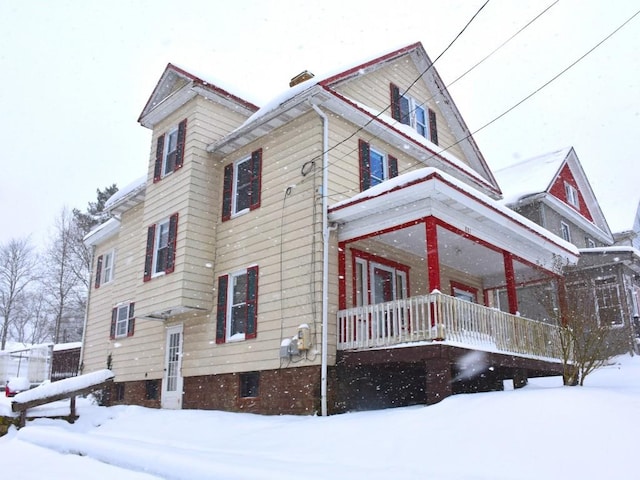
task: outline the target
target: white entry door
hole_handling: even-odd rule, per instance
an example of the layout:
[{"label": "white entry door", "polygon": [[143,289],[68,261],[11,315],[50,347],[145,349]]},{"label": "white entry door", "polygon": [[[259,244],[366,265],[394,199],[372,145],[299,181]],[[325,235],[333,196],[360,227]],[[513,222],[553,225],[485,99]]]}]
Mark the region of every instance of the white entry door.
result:
[{"label": "white entry door", "polygon": [[161,407],[169,409],[182,409],[182,403],[183,381],[181,371],[183,333],[183,325],[177,325],[167,328],[166,343],[166,352],[164,373],[162,389]]}]

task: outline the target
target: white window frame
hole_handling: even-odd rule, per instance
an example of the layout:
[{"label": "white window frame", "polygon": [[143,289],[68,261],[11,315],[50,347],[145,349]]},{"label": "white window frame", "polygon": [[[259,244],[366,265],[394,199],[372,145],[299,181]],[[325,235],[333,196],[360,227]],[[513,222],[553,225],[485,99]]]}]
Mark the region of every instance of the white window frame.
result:
[{"label": "white window frame", "polygon": [[[239,333],[232,333],[232,328],[234,325],[233,312],[235,307],[239,307],[244,306],[245,310],[248,308],[246,292],[248,287],[248,271],[246,268],[245,270],[237,271],[229,274],[229,278],[227,290],[227,320],[225,328],[225,341],[228,342],[244,341],[246,337],[246,323],[244,326],[245,332]],[[245,277],[245,285],[244,300],[235,304],[234,294],[237,284],[237,279],[243,276]]]},{"label": "white window frame", "polygon": [[[369,297],[368,274],[367,261],[362,258],[355,258],[355,282],[354,289],[356,293],[356,306],[363,306],[369,304]],[[360,289],[358,292],[358,284],[360,284]]]},{"label": "white window frame", "polygon": [[[131,302],[125,302],[127,303],[122,303],[115,306],[117,313],[116,318],[115,333],[114,337],[119,338],[128,336],[130,316],[129,315]],[[124,318],[121,316],[124,315]]]},{"label": "white window frame", "polygon": [[594,240],[590,237],[586,237],[585,239],[586,247],[589,248],[596,248],[596,244]]},{"label": "white window frame", "polygon": [[[158,272],[158,257],[159,251],[163,248],[168,250],[169,246],[170,222],[168,218],[156,224],[154,244],[152,268],[152,277],[164,275],[166,270],[166,261],[168,261],[168,256],[165,260],[165,264]],[[160,241],[163,240],[163,228],[166,228],[166,242],[163,246]]]},{"label": "white window frame", "polygon": [[579,199],[577,190],[569,182],[564,182],[565,192],[568,203],[576,208],[579,208]]},{"label": "white window frame", "polygon": [[[375,278],[374,272],[376,268],[382,270],[386,271],[392,274],[392,296],[393,300],[403,299],[407,297],[407,282],[406,273],[391,266],[373,261],[369,261],[368,273],[371,279]],[[373,283],[369,292],[369,302],[373,302],[374,300],[373,296],[375,295]]]},{"label": "white window frame", "polygon": [[[599,325],[612,328],[619,328],[624,327],[624,322],[622,300],[622,293],[618,282],[616,276],[608,276],[594,280],[594,299],[595,299]],[[620,315],[617,323],[603,324],[601,320],[600,309],[617,308]],[[614,290],[617,301],[616,305],[610,302],[614,300],[611,294]]]},{"label": "white window frame", "polygon": [[571,243],[571,233],[569,224],[563,221],[561,221],[561,235],[564,240]]},{"label": "white window frame", "polygon": [[[177,160],[178,136],[178,125],[166,133],[164,143],[162,166],[162,178],[167,176],[174,172],[175,168],[175,164]],[[168,160],[171,154],[174,154],[173,165],[169,164]],[[169,150],[171,146],[173,146],[173,150]]]},{"label": "white window frame", "polygon": [[[418,134],[431,141],[430,134],[429,116],[428,109],[426,108],[412,97],[407,95],[400,95],[400,115],[401,119],[400,122],[410,126],[418,132]],[[403,100],[407,102],[409,111],[408,112],[408,124],[403,119],[402,104]],[[416,112],[419,110],[421,111],[424,117],[424,123],[419,122]],[[424,132],[420,131],[424,128]]]},{"label": "white window frame", "polygon": [[[239,210],[237,205],[239,196],[243,193],[247,194],[250,192],[252,187],[251,182],[251,174],[250,170],[251,166],[251,154],[235,162],[233,166],[232,191],[232,207],[231,216],[234,217],[250,211],[250,205]],[[240,174],[239,176],[240,166],[244,164],[249,164],[249,178],[248,185],[245,185],[246,188],[241,193],[240,186]],[[251,203],[248,194],[246,198],[249,204]]]},{"label": "white window frame", "polygon": [[[389,174],[388,161],[387,154],[379,150],[370,146],[369,147],[369,161],[370,183],[370,188],[383,182],[389,178]],[[378,178],[373,176],[372,159],[372,155],[376,155],[380,157],[382,165],[383,174],[383,178]]]},{"label": "white window frame", "polygon": [[101,255],[103,258],[101,280],[100,284],[101,286],[109,283],[113,281],[114,277],[114,268],[115,250],[113,249]]}]

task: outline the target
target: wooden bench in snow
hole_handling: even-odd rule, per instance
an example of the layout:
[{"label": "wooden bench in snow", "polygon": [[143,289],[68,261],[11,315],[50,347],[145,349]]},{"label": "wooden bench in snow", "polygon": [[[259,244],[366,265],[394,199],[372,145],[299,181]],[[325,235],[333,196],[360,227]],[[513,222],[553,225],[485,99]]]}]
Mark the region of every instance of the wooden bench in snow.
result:
[{"label": "wooden bench in snow", "polygon": [[113,382],[114,374],[109,370],[106,369],[95,372],[66,379],[38,386],[38,387],[20,393],[15,396],[12,401],[12,411],[16,413],[20,412],[20,428],[25,425],[27,413],[27,409],[37,406],[68,398],[70,399],[70,421],[73,422],[76,417],[76,396],[90,393],[103,388]]}]

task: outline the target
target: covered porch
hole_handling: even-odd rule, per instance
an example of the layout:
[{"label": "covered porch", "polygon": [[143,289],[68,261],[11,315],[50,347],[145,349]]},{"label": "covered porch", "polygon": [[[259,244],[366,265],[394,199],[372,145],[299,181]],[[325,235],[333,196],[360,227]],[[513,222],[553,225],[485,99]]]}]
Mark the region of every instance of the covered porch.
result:
[{"label": "covered porch", "polygon": [[[349,363],[346,359],[358,357],[359,365],[378,365],[381,358],[402,358],[399,349],[422,350],[419,370],[439,371],[438,376],[450,378],[460,354],[440,356],[424,353],[437,347],[442,351],[484,352],[496,359],[500,357],[529,359],[536,364],[530,371],[545,372],[538,362],[548,363],[550,372],[556,374],[560,356],[557,339],[563,301],[562,267],[577,262],[578,250],[573,246],[462,182],[436,169],[425,168],[387,181],[329,208],[329,220],[338,226],[339,310],[337,314],[337,348],[343,367]],[[502,378],[514,378],[519,375],[513,370],[502,374]],[[404,363],[398,367],[401,371],[409,366]],[[523,362],[517,369],[527,369]]]}]

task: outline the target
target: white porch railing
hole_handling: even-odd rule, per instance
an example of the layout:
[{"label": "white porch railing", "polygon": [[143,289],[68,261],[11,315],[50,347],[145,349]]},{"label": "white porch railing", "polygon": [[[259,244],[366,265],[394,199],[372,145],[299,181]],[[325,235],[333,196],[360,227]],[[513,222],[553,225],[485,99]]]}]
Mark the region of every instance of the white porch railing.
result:
[{"label": "white porch railing", "polygon": [[557,359],[561,358],[559,336],[559,330],[557,326],[514,315],[439,293],[434,293],[426,295],[338,311],[338,350],[344,350],[391,346],[405,343],[421,341],[445,340],[471,347],[478,347],[487,350]]}]

